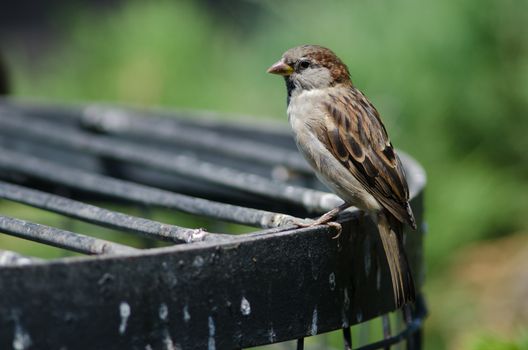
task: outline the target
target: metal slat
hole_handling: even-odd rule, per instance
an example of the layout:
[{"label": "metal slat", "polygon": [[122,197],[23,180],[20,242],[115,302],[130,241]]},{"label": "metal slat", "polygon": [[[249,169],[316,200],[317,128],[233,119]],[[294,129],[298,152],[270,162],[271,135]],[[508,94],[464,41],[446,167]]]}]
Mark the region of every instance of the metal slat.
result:
[{"label": "metal slat", "polygon": [[419,311],[410,321],[404,329],[404,330],[397,334],[376,342],[371,343],[360,347],[354,350],[370,350],[385,349],[393,345],[401,343],[402,341],[412,339],[416,334],[421,332],[421,327],[422,329],[424,319],[426,315],[426,311],[423,303],[423,296],[419,295],[417,298],[416,304],[419,306],[418,311]]},{"label": "metal slat", "polygon": [[40,119],[46,119],[63,124],[80,126],[87,114],[92,115],[101,112],[132,114],[153,123],[163,123],[171,128],[190,127],[226,135],[230,138],[260,140],[267,144],[271,143],[284,145],[289,149],[295,149],[291,134],[284,125],[271,120],[257,119],[253,116],[239,115],[234,116],[229,114],[206,111],[165,109],[157,107],[153,108],[141,108],[122,105],[111,105],[96,103],[80,106],[51,105],[43,103],[25,101],[21,102],[13,100],[0,98],[0,113],[3,111],[19,113],[34,116]]},{"label": "metal slat", "polygon": [[325,212],[342,204],[342,200],[334,194],[290,185],[270,180],[261,176],[242,172],[229,168],[202,161],[192,157],[181,155],[174,155],[160,149],[145,147],[129,142],[119,141],[107,136],[100,136],[71,129],[66,132],[55,124],[31,118],[6,113],[0,115],[0,126],[6,130],[24,133],[43,142],[122,161],[146,166],[190,178],[194,178],[239,190],[243,192],[256,194],[264,197],[283,200],[290,203],[299,204],[309,211],[318,212]]},{"label": "metal slat", "polygon": [[[61,259],[52,263],[42,263],[18,266],[16,260],[25,265],[28,258],[15,255],[12,265],[9,260],[16,253],[0,251],[0,267],[5,259],[7,268],[0,269],[4,283],[0,284],[2,308],[9,311],[0,314],[1,327],[0,348],[9,348],[16,339],[30,339],[33,346],[40,348],[76,347],[90,349],[95,347],[110,348],[206,347],[211,344],[219,348],[239,348],[296,339],[298,348],[304,348],[304,334],[316,326],[320,333],[341,328],[351,320],[358,323],[393,310],[388,270],[385,264],[370,264],[384,254],[374,226],[356,217],[357,211],[340,217],[344,225],[343,234],[335,240],[328,228],[316,227],[275,234],[294,226],[277,226],[292,220],[290,216],[194,198],[57,164],[53,152],[60,148],[65,150],[64,155],[97,161],[91,154],[136,164],[142,164],[171,173],[177,172],[152,164],[141,157],[131,162],[117,149],[113,157],[109,146],[128,147],[128,142],[100,143],[113,137],[95,136],[96,143],[82,139],[73,148],[71,139],[58,137],[59,130],[68,135],[92,137],[89,133],[76,131],[80,120],[91,126],[80,110],[64,109],[63,119],[75,112],[74,122],[61,123],[50,113],[46,128],[56,128],[52,136],[57,137],[49,161],[36,159],[31,152],[42,144],[46,148],[48,129],[39,134],[40,120],[17,115],[27,113],[23,108],[13,115],[15,122],[6,121],[3,128],[0,120],[0,146],[3,140],[21,142],[5,143],[6,147],[25,150],[21,152],[0,149],[0,177],[23,183],[27,179],[37,179],[75,189],[145,204],[160,206],[234,222],[248,221],[259,227],[272,227],[267,230],[215,241],[216,234],[209,242],[144,250],[121,246],[127,255],[90,258]],[[146,230],[160,228],[144,220],[47,193],[33,190],[0,181],[0,196],[74,217],[81,216],[87,221],[125,230],[131,229],[124,220],[137,219]],[[64,242],[95,250],[85,239],[97,240],[98,249],[118,244],[7,217],[8,226],[18,228],[19,236],[30,229],[34,240],[58,246]],[[383,322],[383,340],[360,347],[355,350],[385,349],[406,340],[409,348],[420,344],[421,327],[426,313],[422,297],[418,296],[415,310],[407,309],[405,329],[392,337]],[[407,236],[406,246],[419,286],[422,282],[421,224],[419,231]],[[423,170],[411,159],[403,159],[409,178],[412,197],[422,192],[425,181]],[[137,128],[120,133],[137,146],[156,128],[143,132]],[[231,148],[231,144],[217,153],[244,160],[244,153]],[[343,329],[344,349],[352,349],[350,327]],[[422,196],[413,199],[418,221],[422,221]],[[201,126],[185,120],[182,124],[190,134]],[[213,124],[209,131],[218,132],[218,141],[222,142],[222,126]],[[194,148],[204,150],[214,145],[197,141]],[[53,332],[57,325],[74,331],[63,333]],[[46,320],[34,316],[35,309],[43,310]],[[162,156],[173,157],[160,143]],[[181,146],[193,141],[182,137]],[[43,116],[38,106],[33,116]],[[233,130],[229,130],[230,137],[239,138]],[[32,126],[27,128],[19,124],[20,120]],[[0,118],[6,110],[0,104]],[[366,239],[372,249],[365,251]],[[75,298],[71,298],[70,290],[76,290]],[[119,220],[106,219],[116,214]],[[177,135],[166,132],[167,139]],[[4,225],[0,215],[0,233]],[[138,166],[123,167],[134,170]],[[43,240],[56,240],[55,244]]]},{"label": "metal slat", "polygon": [[66,198],[19,186],[0,181],[0,197],[57,213],[98,225],[140,234],[150,238],[159,239],[166,241],[191,243],[206,240],[213,240],[226,239],[229,235],[223,235],[208,233],[200,229],[192,229],[166,224],[105,209]]},{"label": "metal slat", "polygon": [[249,161],[272,165],[282,165],[294,170],[310,174],[314,173],[309,166],[300,156],[298,152],[285,148],[246,139],[233,139],[213,130],[208,130],[197,125],[191,126],[175,122],[173,118],[157,119],[140,117],[137,112],[116,108],[97,106],[88,106],[84,111],[82,118],[83,125],[96,130],[115,135],[124,135],[140,137],[144,139],[151,139],[162,140],[187,147],[190,146]]},{"label": "metal slat", "polygon": [[0,216],[0,232],[26,239],[51,245],[57,247],[81,253],[93,255],[110,254],[132,254],[138,252],[139,250],[131,247],[76,233],[26,221],[4,216]]},{"label": "metal slat", "polygon": [[352,340],[351,331],[350,327],[346,327],[342,329],[343,333],[343,338],[344,350],[352,350]]},{"label": "metal slat", "polygon": [[[388,314],[381,316],[382,324],[383,335],[384,339],[389,339],[391,336],[391,330],[390,323],[390,319]],[[390,346],[386,346],[385,348],[384,346],[384,350],[390,350]]]},{"label": "metal slat", "polygon": [[[0,149],[0,169],[7,171],[14,171],[32,177],[41,179],[81,190],[118,198],[141,204],[153,205],[177,210],[191,214],[202,215],[222,220],[250,226],[265,228],[273,228],[286,225],[294,219],[292,216],[261,210],[220,203],[203,199],[187,196],[151,187],[83,171],[36,158],[25,154],[4,149]],[[293,227],[287,225],[285,229]]]},{"label": "metal slat", "polygon": [[36,263],[45,262],[42,260],[37,258],[31,257],[27,257],[12,251],[4,250],[0,250],[0,267],[9,266],[19,266],[31,264]]},{"label": "metal slat", "polygon": [[[27,269],[17,268],[0,269],[0,296],[0,307],[6,310],[19,309],[20,323],[31,337],[36,348],[66,348],[85,349],[104,348],[144,349],[148,343],[153,348],[163,348],[163,340],[168,338],[182,348],[207,348],[208,340],[213,336],[218,349],[236,349],[303,337],[317,325],[317,334],[343,327],[343,311],[353,325],[359,322],[358,315],[367,320],[394,309],[388,266],[371,266],[372,270],[367,274],[365,267],[371,264],[365,260],[363,238],[374,231],[365,231],[360,222],[348,222],[339,239],[332,239],[333,234],[328,229],[312,228],[258,237],[238,236],[236,243],[218,244],[182,245],[144,251],[132,256],[75,259],[64,259],[51,264],[38,264]],[[10,312],[0,313],[0,320],[5,326],[0,329],[0,348],[9,348],[14,330]],[[130,311],[126,330],[118,332],[123,319],[120,315],[121,306],[126,303]],[[378,239],[369,255],[374,262],[384,254],[382,244]],[[417,260],[411,260],[413,271],[420,271],[422,264]],[[408,240],[422,241],[418,233]],[[73,330],[69,332],[53,332],[56,328]],[[329,284],[329,275],[335,276],[335,284]],[[169,338],[161,331],[165,328],[170,331]],[[41,317],[36,317],[34,310],[41,310]],[[381,285],[377,283],[379,267]],[[72,289],[77,293],[72,301]],[[215,331],[208,327],[214,322]]]}]

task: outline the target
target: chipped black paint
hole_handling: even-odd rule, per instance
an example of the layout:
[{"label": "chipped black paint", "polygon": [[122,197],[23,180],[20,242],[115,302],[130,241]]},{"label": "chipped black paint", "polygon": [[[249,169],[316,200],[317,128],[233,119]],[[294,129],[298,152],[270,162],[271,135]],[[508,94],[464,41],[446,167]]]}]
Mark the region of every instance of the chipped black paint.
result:
[{"label": "chipped black paint", "polygon": [[[233,349],[277,342],[329,331],[370,319],[394,309],[390,278],[385,257],[375,226],[367,217],[355,212],[342,216],[343,232],[339,238],[327,227],[280,231],[276,229],[224,239],[219,238],[159,249],[138,250],[131,254],[63,259],[47,262],[16,257],[25,264],[0,267],[0,349],[12,349],[14,340],[32,349],[113,349],[206,348],[214,344],[216,349]],[[53,140],[22,132],[26,126],[3,121],[12,129],[0,129],[0,179],[54,192],[69,193],[75,200],[92,199],[141,203],[146,206],[163,206],[178,210],[191,210],[202,216],[266,227],[267,210],[303,215],[309,212],[296,202],[244,194],[233,190],[218,192],[218,187],[182,181],[176,177],[161,177],[154,171],[147,176],[138,172],[138,166],[115,160],[111,169],[106,167],[105,156],[123,150],[123,143],[111,151],[106,141],[84,134],[83,140],[70,140],[76,147],[52,146]],[[180,127],[213,132],[238,140],[248,133],[248,127],[203,121],[136,117],[121,111],[127,123],[102,126],[100,130],[131,142],[148,142],[174,151],[179,148],[163,138],[176,135]],[[215,156],[235,167],[250,168],[262,176],[269,173],[270,167],[279,164],[297,172],[306,187],[317,186],[310,171],[295,159],[270,152],[258,153],[259,145],[271,142],[287,154],[295,148],[288,134],[251,127],[252,143],[259,162],[248,162],[247,156],[226,143],[219,143]],[[420,228],[418,232],[406,232],[407,253],[419,291],[423,282],[422,209],[424,179],[419,179],[421,172],[412,160],[405,158],[404,162],[410,181],[411,192],[415,193],[412,203]],[[77,130],[81,124],[95,130],[98,122],[92,115],[67,109],[0,104],[0,115],[7,109],[70,130]],[[70,215],[81,215],[72,209],[86,210],[84,219],[102,224],[108,212],[69,201],[57,206],[57,198],[24,191],[22,196],[16,196],[19,187],[3,196],[22,201],[27,194],[35,195],[33,205],[68,215],[67,205],[72,205]],[[125,230],[141,229],[147,231],[156,223],[139,220],[130,228],[133,218],[111,216],[107,223]],[[166,190],[187,190],[189,194],[215,197],[231,203],[244,203],[252,208],[205,203],[194,197],[180,195]],[[190,148],[199,154],[213,152],[199,141]],[[47,234],[54,231],[35,226],[35,233]],[[89,156],[79,144],[93,148]],[[393,336],[392,343],[401,340],[404,336]],[[419,323],[412,323],[413,333],[419,328]],[[172,237],[187,241],[186,235]],[[48,156],[57,162],[44,161]],[[117,173],[127,178],[116,179]],[[124,130],[132,125],[137,129]]]}]

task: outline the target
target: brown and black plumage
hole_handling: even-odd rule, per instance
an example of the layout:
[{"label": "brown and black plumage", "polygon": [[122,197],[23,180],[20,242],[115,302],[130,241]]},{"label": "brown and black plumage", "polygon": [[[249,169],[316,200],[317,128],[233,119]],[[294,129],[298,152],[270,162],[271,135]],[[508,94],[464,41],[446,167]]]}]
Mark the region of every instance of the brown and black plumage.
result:
[{"label": "brown and black plumage", "polygon": [[390,141],[377,110],[360,91],[353,86],[347,66],[329,49],[313,45],[305,45],[288,50],[278,62],[270,68],[267,72],[284,75],[288,93],[288,115],[298,148],[314,169],[319,179],[344,200],[345,204],[327,213],[312,224],[319,224],[331,221],[342,209],[353,205],[370,213],[377,223],[390,270],[396,306],[398,306],[415,299],[414,283],[402,242],[402,228],[404,223],[415,229],[416,225],[409,201],[409,192],[402,165]]}]

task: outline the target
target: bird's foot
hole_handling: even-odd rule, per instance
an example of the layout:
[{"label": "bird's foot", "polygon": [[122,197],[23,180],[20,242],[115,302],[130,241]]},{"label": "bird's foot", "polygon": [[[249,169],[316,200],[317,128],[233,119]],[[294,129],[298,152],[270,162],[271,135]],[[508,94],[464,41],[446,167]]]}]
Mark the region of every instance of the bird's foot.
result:
[{"label": "bird's foot", "polygon": [[335,236],[332,237],[332,239],[338,239],[340,236],[342,232],[342,226],[341,224],[337,222],[332,221],[327,223],[327,225],[331,227],[334,227],[336,231],[337,232]]},{"label": "bird's foot", "polygon": [[333,221],[329,221],[333,218],[324,217],[324,215],[319,218],[315,220],[308,219],[302,220],[304,221],[297,220],[293,221],[293,224],[299,227],[305,228],[317,226],[326,224],[327,225],[335,229],[337,233],[332,239],[336,239],[340,236],[342,231],[342,227],[340,223]]}]

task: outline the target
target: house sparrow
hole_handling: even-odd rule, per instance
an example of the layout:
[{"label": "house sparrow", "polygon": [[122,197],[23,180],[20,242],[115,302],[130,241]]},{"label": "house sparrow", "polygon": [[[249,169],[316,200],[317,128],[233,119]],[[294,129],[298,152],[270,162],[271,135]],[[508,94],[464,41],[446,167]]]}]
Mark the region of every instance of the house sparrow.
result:
[{"label": "house sparrow", "polygon": [[268,69],[268,73],[284,76],[287,89],[287,113],[298,148],[315,171],[318,178],[343,200],[344,204],[330,211],[314,221],[310,225],[328,224],[343,210],[351,206],[355,206],[369,213],[377,225],[390,270],[396,307],[415,300],[414,283],[402,242],[402,224],[407,224],[416,229],[415,219],[409,203],[409,192],[402,164],[395,152],[377,110],[362,93],[353,86],[347,66],[329,49],[314,45],[305,45],[290,49],[283,54],[282,58]]}]

